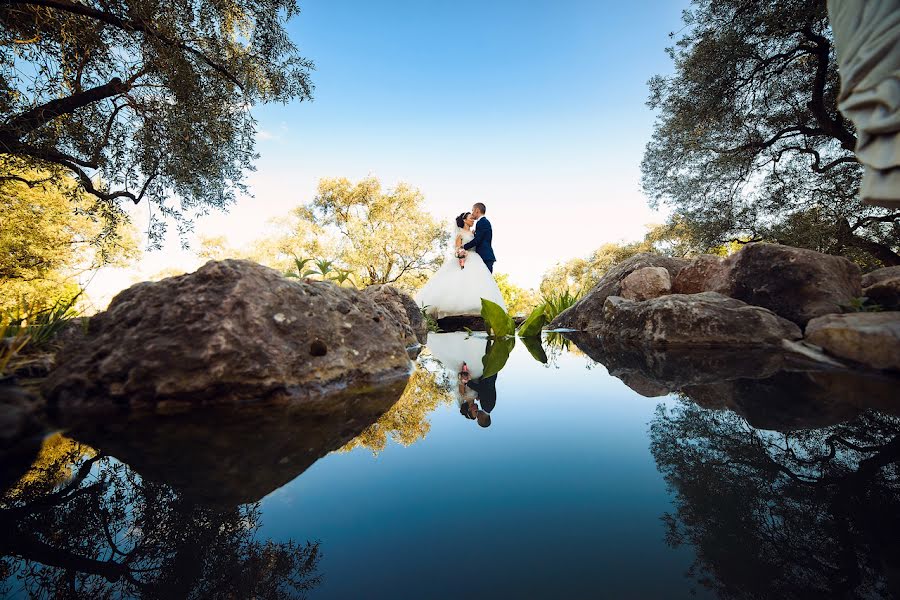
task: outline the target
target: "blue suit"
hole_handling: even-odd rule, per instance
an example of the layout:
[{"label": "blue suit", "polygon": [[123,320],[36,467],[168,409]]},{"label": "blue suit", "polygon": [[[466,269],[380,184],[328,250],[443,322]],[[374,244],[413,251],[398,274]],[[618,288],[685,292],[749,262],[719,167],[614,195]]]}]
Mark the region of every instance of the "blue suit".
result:
[{"label": "blue suit", "polygon": [[477,222],[474,238],[462,247],[467,250],[475,249],[486,265],[490,272],[493,272],[493,265],[496,260],[491,244],[492,242],[492,230],[490,222],[483,216]]}]

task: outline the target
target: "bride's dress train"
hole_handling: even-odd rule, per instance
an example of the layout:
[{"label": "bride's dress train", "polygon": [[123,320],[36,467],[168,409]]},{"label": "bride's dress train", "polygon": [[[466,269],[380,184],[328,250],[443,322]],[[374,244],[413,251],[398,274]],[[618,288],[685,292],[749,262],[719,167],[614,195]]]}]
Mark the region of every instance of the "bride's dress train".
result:
[{"label": "bride's dress train", "polygon": [[[437,319],[449,316],[479,316],[481,312],[481,299],[484,298],[496,303],[506,309],[502,296],[493,276],[479,255],[474,251],[469,251],[466,258],[464,270],[459,267],[458,260],[452,253],[455,249],[451,248],[451,253],[440,268],[417,294],[415,300],[420,307],[425,307],[428,314]],[[470,232],[460,229],[459,234],[463,236],[463,244],[468,243],[475,236]]]}]

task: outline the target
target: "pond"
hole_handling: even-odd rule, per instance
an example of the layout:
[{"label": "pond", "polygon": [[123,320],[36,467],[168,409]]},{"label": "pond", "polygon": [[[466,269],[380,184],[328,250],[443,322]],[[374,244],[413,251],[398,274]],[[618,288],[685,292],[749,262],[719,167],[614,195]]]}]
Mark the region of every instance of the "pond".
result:
[{"label": "pond", "polygon": [[613,356],[592,338],[546,334],[543,343],[490,342],[482,334],[431,334],[408,386],[388,386],[340,398],[337,411],[298,415],[287,406],[187,413],[72,426],[47,438],[32,468],[5,493],[0,510],[3,539],[0,591],[4,597],[309,597],[313,598],[446,597],[772,598],[823,597],[895,597],[900,592],[900,421],[895,412],[896,379],[817,370],[773,361],[769,353]]}]

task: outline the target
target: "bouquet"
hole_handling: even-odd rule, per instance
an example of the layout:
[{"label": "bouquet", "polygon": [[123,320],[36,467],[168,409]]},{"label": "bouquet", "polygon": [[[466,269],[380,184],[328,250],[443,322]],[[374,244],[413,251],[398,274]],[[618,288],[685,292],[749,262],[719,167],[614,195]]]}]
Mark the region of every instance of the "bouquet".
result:
[{"label": "bouquet", "polygon": [[467,256],[467,251],[461,246],[457,248],[455,256],[458,258],[458,262],[461,269],[464,269],[466,254]]}]

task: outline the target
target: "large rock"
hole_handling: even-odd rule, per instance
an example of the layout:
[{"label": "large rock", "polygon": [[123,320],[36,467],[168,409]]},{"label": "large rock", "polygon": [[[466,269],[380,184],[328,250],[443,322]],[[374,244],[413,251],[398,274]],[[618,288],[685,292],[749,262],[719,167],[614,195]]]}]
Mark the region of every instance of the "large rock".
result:
[{"label": "large rock", "polygon": [[830,354],[878,369],[900,370],[900,311],[899,312],[853,313],[837,315],[829,315],[811,320],[806,328],[806,341],[820,346]]},{"label": "large rock", "polygon": [[629,300],[643,301],[672,293],[672,283],[668,270],[662,267],[645,267],[634,271],[624,278],[621,283],[621,296]]},{"label": "large rock", "polygon": [[669,295],[641,302],[630,301],[617,296],[607,297],[600,327],[595,329],[602,335],[613,337],[621,343],[655,347],[706,347],[763,346],[780,345],[783,339],[798,339],[802,337],[800,329],[794,324],[761,307],[749,305],[714,292],[705,292],[691,295]]},{"label": "large rock", "polygon": [[878,283],[886,280],[900,277],[900,266],[891,266],[878,269],[862,275],[861,284],[863,288],[867,288]]},{"label": "large rock", "polygon": [[823,315],[841,312],[841,307],[862,295],[860,270],[855,264],[844,258],[820,253],[810,250],[774,244],[756,243],[747,245],[726,260],[724,266],[728,272],[726,285],[722,292],[731,297],[753,305],[764,307],[802,326],[812,319]]},{"label": "large rock", "polygon": [[395,288],[389,285],[373,285],[364,289],[363,293],[379,306],[385,310],[388,317],[400,331],[407,347],[425,343],[427,335],[427,327],[420,309],[414,299]]},{"label": "large rock", "polygon": [[881,280],[863,289],[863,295],[871,302],[887,309],[895,310],[900,308],[900,276]]},{"label": "large rock", "polygon": [[703,254],[697,257],[677,274],[672,283],[672,292],[678,294],[693,294],[708,291],[723,293],[727,291],[727,271],[723,258],[715,255]]},{"label": "large rock", "polygon": [[567,328],[579,330],[587,330],[590,326],[595,326],[602,320],[603,306],[608,296],[620,296],[622,291],[621,282],[634,271],[647,267],[661,267],[666,269],[671,277],[675,277],[679,271],[687,265],[690,261],[678,258],[673,258],[651,253],[640,253],[612,267],[586,295],[572,306],[558,315],[550,324],[549,328]]},{"label": "large rock", "polygon": [[154,406],[163,401],[168,404],[231,403],[270,399],[305,400],[330,389],[408,376],[410,366],[400,330],[370,296],[325,282],[299,282],[284,278],[276,271],[243,259],[207,263],[195,273],[132,286],[115,297],[107,311],[91,319],[86,337],[61,351],[58,365],[42,386],[46,399],[61,408],[106,408],[116,404]]}]

